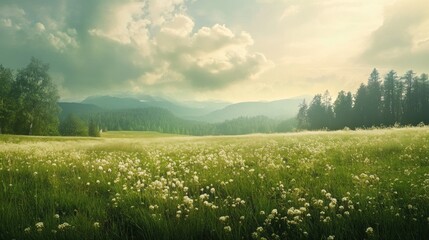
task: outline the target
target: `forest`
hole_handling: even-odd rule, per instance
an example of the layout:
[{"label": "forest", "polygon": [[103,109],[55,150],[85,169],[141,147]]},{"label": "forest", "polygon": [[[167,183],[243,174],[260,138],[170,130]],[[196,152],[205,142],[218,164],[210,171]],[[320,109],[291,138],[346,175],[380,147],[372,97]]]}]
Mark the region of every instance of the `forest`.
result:
[{"label": "forest", "polygon": [[411,70],[406,72],[403,76],[399,76],[394,70],[389,71],[382,80],[377,69],[374,69],[369,76],[367,84],[361,84],[354,95],[350,92],[340,91],[332,105],[332,99],[328,91],[323,94],[316,94],[308,106],[305,101],[300,106],[297,117],[299,129],[307,129],[311,130],[324,129],[334,130],[346,128],[352,129],[388,126],[429,124],[429,83],[427,74],[418,75]]},{"label": "forest", "polygon": [[29,64],[24,68],[16,71],[0,66],[0,133],[28,135],[100,136],[100,131],[156,131],[164,133],[169,133],[189,135],[233,135],[257,133],[289,132],[297,130],[317,130],[322,129],[333,130],[405,125],[429,124],[429,83],[427,74],[418,75],[410,70],[400,77],[393,69],[385,75],[382,80],[376,68],[372,71],[366,84],[362,83],[355,93],[340,91],[334,102],[328,91],[323,94],[317,94],[308,105],[305,101],[300,105],[297,118],[286,120],[271,119],[265,116],[242,117],[218,123],[210,123],[181,119],[165,109],[153,107],[134,109],[108,110],[95,108],[78,109],[72,104],[58,103],[59,97],[58,91],[48,72],[49,66],[36,59],[32,58]]},{"label": "forest", "polygon": [[296,126],[296,119],[284,120],[275,120],[265,116],[247,117],[241,117],[219,123],[209,123],[186,120],[177,117],[167,110],[159,108],[144,108],[140,109],[116,110],[86,113],[78,115],[72,114],[67,115],[60,125],[68,126],[72,125],[77,126],[70,129],[82,129],[74,133],[62,134],[65,135],[74,135],[78,136],[87,135],[85,132],[85,122],[93,122],[103,131],[154,131],[162,133],[168,133],[199,136],[208,135],[234,135],[258,133],[291,132]]}]

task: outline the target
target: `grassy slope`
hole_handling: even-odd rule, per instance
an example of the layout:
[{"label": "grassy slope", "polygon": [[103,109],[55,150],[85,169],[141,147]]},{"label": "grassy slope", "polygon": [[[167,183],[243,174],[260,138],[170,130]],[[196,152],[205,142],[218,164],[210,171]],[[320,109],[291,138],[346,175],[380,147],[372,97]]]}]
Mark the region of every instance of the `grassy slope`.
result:
[{"label": "grassy slope", "polygon": [[[0,239],[184,239],[224,239],[259,238],[325,239],[332,235],[337,239],[428,239],[429,233],[429,128],[380,130],[349,132],[329,132],[243,136],[235,137],[173,137],[151,133],[106,133],[105,138],[49,138],[0,136]],[[43,222],[44,227],[37,231],[36,222]],[[71,225],[62,229],[64,221]],[[366,232],[370,226],[374,233]],[[93,226],[97,221],[99,228]]]}]

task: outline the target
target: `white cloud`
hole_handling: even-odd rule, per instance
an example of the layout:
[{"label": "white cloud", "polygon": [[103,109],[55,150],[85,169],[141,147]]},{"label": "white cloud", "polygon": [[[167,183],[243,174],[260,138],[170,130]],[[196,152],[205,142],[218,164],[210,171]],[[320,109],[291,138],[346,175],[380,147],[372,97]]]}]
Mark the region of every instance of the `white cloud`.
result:
[{"label": "white cloud", "polygon": [[148,10],[148,16],[152,24],[160,26],[161,25],[166,21],[170,19],[173,16],[175,12],[180,11],[184,8],[184,0],[165,0],[161,1],[157,0],[147,0]]},{"label": "white cloud", "polygon": [[136,2],[132,1],[132,2],[125,3],[118,5],[113,4],[107,7],[106,18],[109,18],[108,24],[106,26],[102,26],[98,28],[90,29],[89,33],[97,36],[101,36],[118,42],[124,44],[128,44],[132,42],[136,35],[142,36],[140,30],[145,34],[146,27],[149,23],[149,21],[144,19],[143,10],[145,6],[145,2]]},{"label": "white cloud", "polygon": [[12,27],[12,20],[9,18],[3,18],[5,19],[1,19],[1,22],[3,26],[8,27]]},{"label": "white cloud", "polygon": [[77,48],[78,44],[76,40],[76,34],[77,34],[75,29],[68,29],[67,32],[57,31],[50,33],[46,36],[51,45],[56,49],[61,52],[70,47],[71,48]]},{"label": "white cloud", "polygon": [[[192,34],[189,27],[186,32],[178,28],[179,34],[175,31],[171,32],[169,27],[167,30],[161,29],[161,35],[157,38],[160,54],[165,57],[159,60],[169,66],[168,71],[176,76],[179,83],[202,89],[222,88],[235,82],[250,79],[259,73],[268,63],[267,59],[261,53],[253,53],[248,48],[253,44],[253,40],[248,33],[242,32],[238,34],[234,34],[230,29],[223,25],[216,24],[212,27],[204,27]],[[194,24],[187,24],[191,26]]]},{"label": "white cloud", "polygon": [[19,30],[31,23],[30,22],[27,18],[26,13],[23,9],[16,6],[6,6],[0,8],[0,21],[4,27],[10,28],[14,28],[15,30]]},{"label": "white cloud", "polygon": [[39,22],[37,23],[36,23],[35,27],[38,32],[42,32],[46,30],[45,26],[43,26],[45,25]]},{"label": "white cloud", "polygon": [[404,71],[411,68],[418,71],[426,71],[429,66],[429,62],[426,61],[429,54],[429,48],[427,41],[429,38],[429,17],[426,10],[429,9],[429,2],[425,0],[415,0],[411,2],[404,0],[399,0],[386,8],[384,14],[384,21],[371,35],[368,46],[362,55],[360,60],[383,66],[387,66],[393,68],[400,68],[397,70]]},{"label": "white cloud", "polygon": [[[0,43],[0,49],[7,49],[11,46],[25,48],[31,53],[51,63],[53,76],[61,76],[60,87],[63,91],[72,94],[82,89],[88,92],[116,87],[122,89],[129,87],[133,89],[169,91],[177,91],[198,89],[206,92],[215,89],[222,89],[235,83],[253,79],[270,65],[270,61],[261,53],[253,50],[254,40],[249,33],[220,22],[213,24],[202,24],[188,14],[184,0],[167,0],[163,1],[149,0],[138,1],[134,0],[121,1],[101,0],[89,3],[83,0],[76,1],[68,0],[52,2],[41,7],[39,2],[19,0],[15,7],[0,3],[0,33],[7,32],[10,41]],[[19,44],[11,42],[19,34]],[[6,25],[13,27],[7,30]]]},{"label": "white cloud", "polygon": [[195,24],[191,18],[187,16],[182,14],[178,14],[170,21],[165,23],[162,28],[161,31],[166,32],[173,35],[177,35],[183,37],[187,36],[191,33],[193,29]]},{"label": "white cloud", "polygon": [[163,2],[149,1],[137,3],[133,2],[126,4],[112,6],[114,12],[112,24],[102,27],[89,30],[90,35],[115,41],[122,44],[131,46],[141,53],[142,60],[136,60],[149,68],[136,81],[152,87],[163,86],[168,83],[180,87],[186,87],[202,89],[221,88],[235,82],[250,79],[259,73],[268,62],[263,54],[251,52],[250,48],[254,43],[252,37],[246,32],[235,33],[225,25],[217,24],[211,27],[203,27],[194,31],[195,22],[184,11],[183,1],[177,0]]}]

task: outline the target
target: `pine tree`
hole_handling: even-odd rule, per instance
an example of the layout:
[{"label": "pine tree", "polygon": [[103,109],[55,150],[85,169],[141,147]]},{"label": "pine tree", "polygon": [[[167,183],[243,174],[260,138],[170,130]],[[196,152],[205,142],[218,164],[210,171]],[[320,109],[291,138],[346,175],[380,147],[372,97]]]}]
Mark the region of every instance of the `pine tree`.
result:
[{"label": "pine tree", "polygon": [[345,127],[352,127],[352,118],[353,111],[352,107],[353,101],[351,92],[345,93],[344,91],[340,91],[338,94],[337,98],[334,103],[335,122],[334,120],[335,125],[334,129],[341,129]]},{"label": "pine tree", "polygon": [[379,72],[374,68],[368,80],[367,89],[367,98],[366,100],[368,104],[365,108],[365,112],[367,120],[367,126],[379,126],[382,122],[382,87],[380,81]]},{"label": "pine tree", "polygon": [[299,106],[299,110],[297,116],[297,122],[298,120],[297,128],[300,129],[307,129],[309,126],[307,113],[308,109],[308,105],[306,104],[305,99],[304,99],[302,103]]}]

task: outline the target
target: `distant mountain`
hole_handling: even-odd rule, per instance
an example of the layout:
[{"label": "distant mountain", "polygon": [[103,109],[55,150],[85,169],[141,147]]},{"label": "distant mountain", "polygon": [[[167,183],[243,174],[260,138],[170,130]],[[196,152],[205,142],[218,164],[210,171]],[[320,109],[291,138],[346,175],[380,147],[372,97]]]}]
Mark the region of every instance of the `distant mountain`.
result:
[{"label": "distant mountain", "polygon": [[97,106],[90,104],[74,103],[64,102],[60,102],[58,103],[61,109],[60,116],[60,120],[65,119],[68,115],[73,113],[74,114],[79,116],[92,114],[95,113],[99,112],[104,111],[103,109]]},{"label": "distant mountain", "polygon": [[209,113],[213,111],[221,108],[227,105],[226,103],[214,102],[189,102],[183,103],[170,101],[165,99],[145,95],[143,96],[136,96],[140,98],[130,97],[99,96],[89,97],[82,101],[82,103],[87,104],[91,104],[97,106],[106,110],[115,110],[136,109],[152,107],[165,109],[169,111],[175,115],[182,118],[189,119],[194,119],[198,117]]},{"label": "distant mountain", "polygon": [[215,122],[220,122],[241,117],[247,117],[264,116],[275,119],[287,119],[295,117],[298,111],[299,105],[302,103],[303,99],[285,99],[281,100],[267,102],[245,102],[233,104],[226,107],[222,109],[214,111],[202,117],[198,118],[198,120],[203,121],[214,123]]},{"label": "distant mountain", "polygon": [[89,104],[94,105],[106,110],[113,110],[128,109],[143,108],[151,106],[141,102],[137,99],[131,98],[122,98],[107,96],[91,96],[82,101],[83,104]]},{"label": "distant mountain", "polygon": [[[130,97],[122,96],[121,97],[111,96],[95,96],[89,97],[82,101],[82,106],[75,104],[67,107],[74,107],[76,111],[80,113],[89,112],[98,112],[101,110],[107,111],[152,108],[158,108],[167,110],[177,117],[184,119],[212,123],[218,123],[242,117],[250,117],[263,116],[278,120],[283,120],[295,117],[298,111],[299,105],[303,99],[301,98],[286,99],[268,102],[245,102],[233,104],[229,104],[225,102],[208,101],[202,102],[193,101],[182,102],[144,95],[138,95]],[[63,112],[68,113],[67,109]],[[67,103],[61,103],[64,105]],[[80,107],[81,109],[76,109]]]},{"label": "distant mountain", "polygon": [[[86,99],[83,103],[74,103],[60,102],[59,105],[62,109],[59,120],[63,121],[69,114],[73,113],[83,120],[87,122],[91,119],[95,121],[103,130],[120,130],[151,131],[195,135],[228,135],[256,133],[284,132],[291,131],[296,127],[295,119],[284,121],[283,119],[294,117],[298,108],[297,106],[302,100],[282,100],[270,102],[249,102],[234,104],[228,106],[224,108],[199,117],[194,117],[194,120],[185,118],[178,116],[166,108],[175,108],[176,113],[182,107],[166,101],[155,100],[151,101],[142,101],[131,98],[121,98],[105,96],[103,97],[94,97]],[[189,111],[202,112],[201,109],[208,110],[207,106],[200,106],[200,109],[196,109],[200,103],[196,102]],[[223,103],[213,103],[214,106],[221,106]],[[157,104],[165,107],[153,107]]]}]

